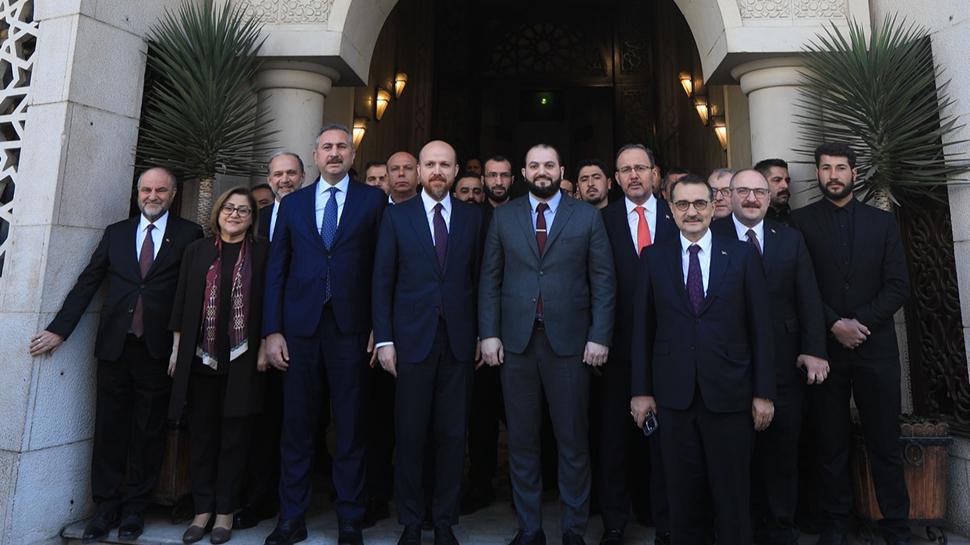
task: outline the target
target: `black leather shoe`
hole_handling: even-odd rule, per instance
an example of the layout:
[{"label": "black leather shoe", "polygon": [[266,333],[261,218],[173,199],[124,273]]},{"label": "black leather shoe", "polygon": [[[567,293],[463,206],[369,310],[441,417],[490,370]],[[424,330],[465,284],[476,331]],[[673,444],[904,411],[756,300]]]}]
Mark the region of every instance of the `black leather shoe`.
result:
[{"label": "black leather shoe", "polygon": [[373,498],[367,501],[365,513],[364,517],[361,522],[361,528],[370,528],[374,526],[379,522],[390,517],[389,501],[380,499]]},{"label": "black leather shoe", "polygon": [[606,529],[603,534],[600,541],[600,545],[623,545],[624,541],[624,531],[617,529]]},{"label": "black leather shoe", "polygon": [[541,529],[533,532],[528,532],[521,530],[518,532],[509,544],[510,545],[546,545],[546,537],[543,531]]},{"label": "black leather shoe", "polygon": [[654,541],[654,545],[671,545],[671,536],[670,532],[664,532],[662,533],[657,533]]},{"label": "black leather shoe", "polygon": [[280,519],[272,533],[265,540],[264,545],[291,545],[302,541],[307,538],[307,532],[304,519],[301,517],[287,520]]},{"label": "black leather shoe", "polygon": [[402,532],[398,541],[398,545],[421,545],[422,534],[421,536],[422,529],[420,525],[406,525]]},{"label": "black leather shoe", "polygon": [[82,535],[82,543],[89,544],[104,539],[111,530],[119,525],[120,520],[116,512],[105,512],[103,513],[97,513],[87,524]]},{"label": "black leather shoe", "polygon": [[272,518],[277,514],[274,512],[264,511],[260,511],[250,508],[244,508],[235,514],[233,518],[233,529],[242,530],[252,528],[258,525],[262,521]]},{"label": "black leather shoe", "polygon": [[563,533],[562,540],[562,545],[585,545],[584,537],[570,531],[568,531]]},{"label": "black leather shoe", "polygon": [[470,488],[462,497],[460,503],[460,514],[465,515],[471,514],[492,504],[495,500],[495,492],[490,488]]},{"label": "black leather shoe", "polygon": [[362,545],[363,543],[361,527],[358,522],[347,520],[339,520],[338,541],[338,545]]},{"label": "black leather shoe", "polygon": [[122,541],[134,541],[142,534],[144,527],[144,517],[140,514],[130,513],[124,515],[121,520],[118,532],[118,538]]},{"label": "black leather shoe", "polygon": [[847,536],[845,532],[839,529],[829,529],[821,531],[816,545],[848,545]]},{"label": "black leather shoe", "polygon": [[460,545],[450,526],[439,526],[434,528],[434,545]]}]

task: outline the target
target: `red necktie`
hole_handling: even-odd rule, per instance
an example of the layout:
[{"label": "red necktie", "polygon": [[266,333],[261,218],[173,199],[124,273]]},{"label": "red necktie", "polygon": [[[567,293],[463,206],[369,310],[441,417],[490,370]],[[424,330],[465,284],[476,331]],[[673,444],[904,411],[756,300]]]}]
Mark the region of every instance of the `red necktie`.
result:
[{"label": "red necktie", "polygon": [[642,206],[636,206],[635,209],[639,217],[637,231],[637,242],[638,256],[644,248],[651,245],[652,241],[648,222],[645,216],[645,208]]},{"label": "red necktie", "polygon": [[[154,259],[154,243],[152,237],[152,231],[155,227],[154,224],[149,224],[146,228],[146,234],[139,255],[139,264],[141,279],[145,278],[153,263]],[[143,303],[141,294],[139,293],[136,303],[132,319],[131,330],[137,337],[141,338],[144,333]]]},{"label": "red necktie", "polygon": [[[536,207],[537,218],[536,219],[536,239],[540,258],[543,254],[545,244],[547,240],[547,230],[546,221],[544,215],[545,211],[550,207],[545,203],[538,203]],[[541,291],[536,302],[536,318],[541,321],[543,316],[543,304]]]}]

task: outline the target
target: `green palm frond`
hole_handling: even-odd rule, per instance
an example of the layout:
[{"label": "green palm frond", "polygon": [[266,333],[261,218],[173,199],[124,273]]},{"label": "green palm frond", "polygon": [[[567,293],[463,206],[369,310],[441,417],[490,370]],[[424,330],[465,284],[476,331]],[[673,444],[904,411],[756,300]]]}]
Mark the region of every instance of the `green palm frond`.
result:
[{"label": "green palm frond", "polygon": [[246,175],[259,171],[261,165],[254,159],[270,148],[272,132],[266,129],[270,119],[258,107],[252,82],[259,65],[257,54],[265,38],[261,37],[261,23],[245,14],[244,9],[229,2],[220,7],[211,0],[185,0],[176,12],[167,11],[160,21],[149,30],[149,68],[157,78],[147,94],[148,103],[143,116],[138,152],[139,162],[146,166],[164,166],[189,179],[210,179],[217,174]]},{"label": "green palm frond", "polygon": [[823,142],[842,141],[849,143],[858,155],[859,178],[855,190],[868,198],[877,193],[884,193],[899,204],[909,196],[935,194],[931,189],[950,184],[968,183],[961,176],[970,170],[970,164],[965,156],[951,149],[966,141],[949,138],[964,125],[951,113],[954,101],[947,93],[948,81],[944,82],[939,69],[934,67],[929,34],[925,29],[890,16],[866,38],[863,28],[857,21],[850,22],[847,33],[833,24],[807,46],[802,88],[796,116],[804,149],[795,150],[810,156],[815,147]]}]

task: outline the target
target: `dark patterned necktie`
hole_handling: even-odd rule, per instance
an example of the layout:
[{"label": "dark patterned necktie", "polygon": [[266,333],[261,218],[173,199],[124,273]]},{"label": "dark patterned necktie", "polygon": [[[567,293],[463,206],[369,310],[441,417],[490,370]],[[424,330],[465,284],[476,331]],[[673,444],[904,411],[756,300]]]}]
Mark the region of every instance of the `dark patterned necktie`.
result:
[{"label": "dark patterned necktie", "polygon": [[440,202],[434,206],[434,216],[433,220],[434,230],[434,244],[437,257],[438,263],[442,271],[444,270],[448,244],[448,232],[446,223],[442,214],[443,206]]},{"label": "dark patterned necktie", "polygon": [[693,243],[688,249],[690,255],[689,260],[687,280],[687,289],[690,302],[695,314],[700,314],[703,306],[705,297],[704,292],[702,273],[698,255],[701,247]]},{"label": "dark patterned necktie", "polygon": [[[325,206],[323,218],[321,224],[321,235],[325,246],[329,251],[333,244],[338,224],[338,206],[336,200],[337,193],[339,190],[335,185],[326,190],[331,194]],[[326,276],[324,300],[325,304],[331,300],[332,296],[332,288],[330,263],[328,258],[327,276]]]},{"label": "dark patterned necktie", "polygon": [[[144,279],[147,275],[154,261],[154,242],[152,236],[152,232],[155,227],[154,224],[149,224],[146,228],[146,235],[140,250],[139,257],[139,266],[141,278]],[[131,327],[132,333],[141,338],[144,333],[144,313],[142,297],[139,292],[132,318]]]},{"label": "dark patterned necktie", "polygon": [[759,255],[762,255],[762,248],[757,236],[753,229],[748,229],[746,234],[747,242],[754,246],[757,251]]},{"label": "dark patterned necktie", "polygon": [[[536,207],[537,218],[536,219],[536,239],[540,257],[543,255],[545,244],[547,240],[547,226],[544,214],[549,207],[547,203],[538,203]],[[543,319],[543,303],[541,291],[536,302],[536,317],[539,321]]]}]

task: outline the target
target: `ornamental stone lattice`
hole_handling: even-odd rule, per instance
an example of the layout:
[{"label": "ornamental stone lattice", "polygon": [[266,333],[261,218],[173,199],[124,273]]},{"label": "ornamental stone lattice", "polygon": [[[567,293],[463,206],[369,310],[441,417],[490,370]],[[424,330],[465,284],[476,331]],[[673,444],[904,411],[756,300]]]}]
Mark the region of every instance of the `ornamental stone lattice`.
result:
[{"label": "ornamental stone lattice", "polygon": [[25,127],[26,111],[30,96],[30,84],[36,46],[37,24],[33,19],[33,0],[0,0],[0,83],[3,87],[0,91],[0,168],[0,274],[8,249],[9,229],[13,219],[14,194],[18,179],[19,161]]},{"label": "ornamental stone lattice", "polygon": [[334,0],[245,0],[244,3],[247,13],[258,18],[265,24],[291,24],[328,23]]},{"label": "ornamental stone lattice", "polygon": [[737,0],[742,19],[749,20],[774,20],[787,21],[799,19],[821,19],[844,18],[848,16],[848,0]]}]

